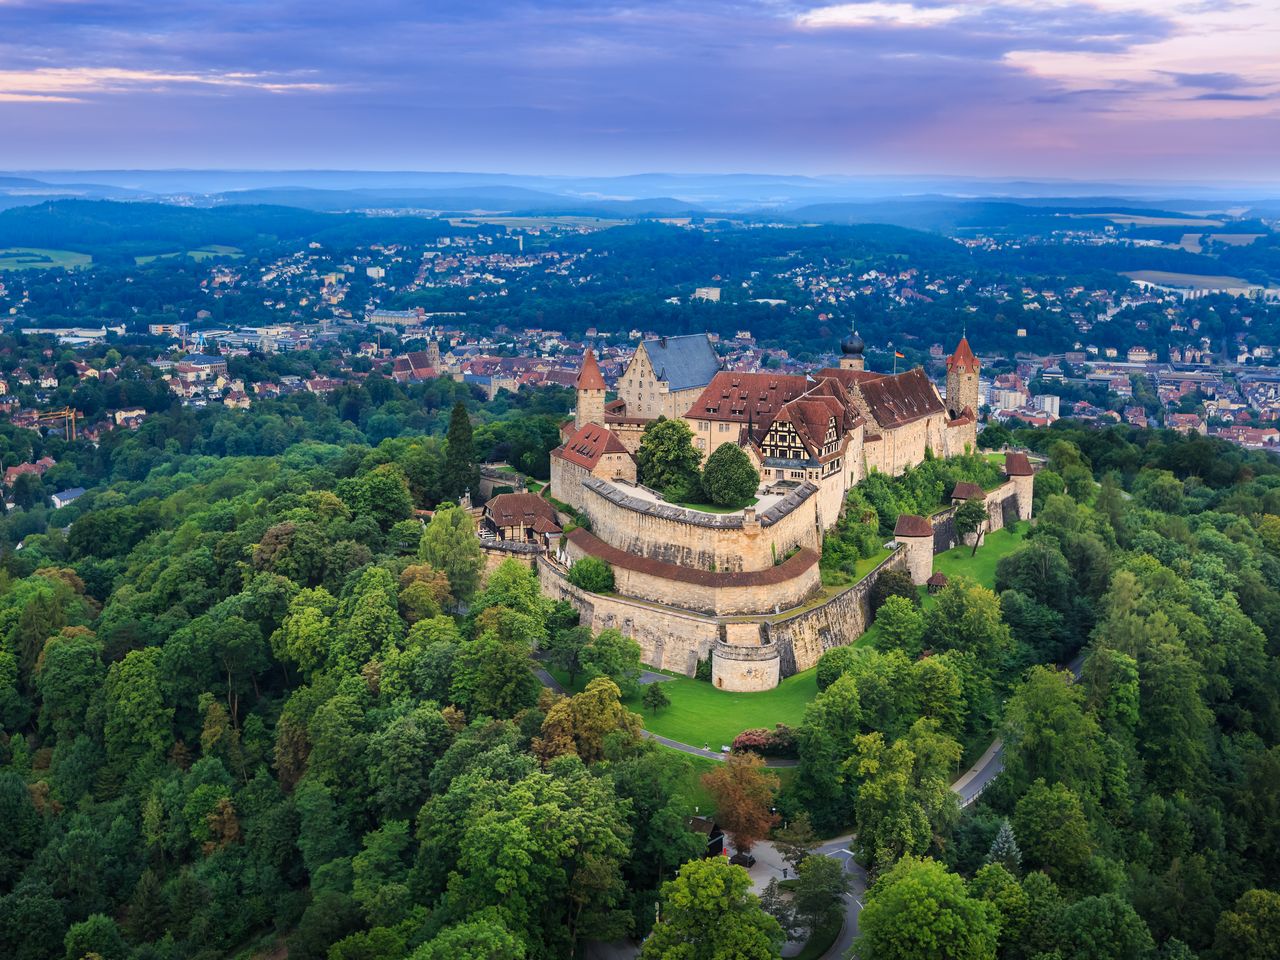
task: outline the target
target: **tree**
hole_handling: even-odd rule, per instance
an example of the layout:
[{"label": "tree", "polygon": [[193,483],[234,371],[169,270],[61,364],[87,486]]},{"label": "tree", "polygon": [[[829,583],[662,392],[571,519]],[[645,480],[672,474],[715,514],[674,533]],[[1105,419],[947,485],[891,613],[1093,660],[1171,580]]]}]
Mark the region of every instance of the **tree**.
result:
[{"label": "tree", "polygon": [[1020,788],[1039,778],[1049,783],[1061,782],[1086,796],[1099,796],[1103,761],[1100,745],[1100,732],[1094,719],[1082,709],[1084,693],[1069,671],[1037,666],[1030,670],[1025,681],[1018,686],[1006,705],[1004,730],[1005,764],[1008,774]]},{"label": "tree", "polygon": [[484,560],[472,519],[466,511],[452,504],[446,504],[438,508],[423,532],[418,558],[444,572],[448,578],[452,595],[460,604],[469,602],[477,589]]},{"label": "tree", "polygon": [[131,651],[122,661],[112,664],[107,674],[104,694],[105,714],[104,743],[109,759],[120,771],[145,760],[160,760],[172,742],[171,725],[173,710],[165,707],[159,676],[160,648]]},{"label": "tree", "polygon": [[772,960],[779,957],[784,935],[779,922],[763,910],[758,900],[751,893],[751,880],[745,871],[720,859],[691,860],[683,866],[675,879],[663,885],[659,909],[659,921],[641,948],[641,960]]},{"label": "tree", "polygon": [[925,628],[924,616],[917,604],[896,594],[887,597],[875,615],[875,644],[877,649],[884,651],[900,650],[909,658],[917,658],[922,651]]},{"label": "tree", "polygon": [[636,456],[639,483],[665,492],[669,499],[684,500],[696,496],[699,489],[699,470],[701,455],[692,444],[692,432],[682,419],[669,420],[661,417],[645,427]]},{"label": "tree", "polygon": [[783,858],[797,872],[800,864],[809,855],[810,851],[819,841],[812,827],[809,814],[803,811],[797,817],[784,827],[775,829],[772,836],[772,842]]},{"label": "tree", "polygon": [[868,890],[864,908],[859,919],[861,934],[856,943],[857,956],[862,960],[994,960],[998,934],[996,912],[994,906],[970,896],[963,880],[932,859],[918,859],[909,856],[903,858]]},{"label": "tree", "polygon": [[413,503],[406,478],[398,466],[387,463],[361,476],[340,480],[337,490],[339,496],[356,517],[372,517],[382,530],[386,531],[412,515]]},{"label": "tree", "polygon": [[578,676],[582,672],[581,659],[582,652],[592,639],[591,629],[586,626],[574,626],[552,632],[542,650],[549,663],[567,673],[570,687],[574,685]]},{"label": "tree", "polygon": [[1061,950],[1064,960],[1142,960],[1154,954],[1154,944],[1147,926],[1127,902],[1115,894],[1086,897],[1068,906],[1063,913],[1061,920],[1062,942]]},{"label": "tree", "polygon": [[47,641],[38,663],[34,684],[41,700],[40,723],[42,728],[53,730],[59,740],[73,740],[77,734],[85,730],[86,715],[101,688],[106,671],[101,658],[101,645],[86,628],[69,627]]},{"label": "tree", "polygon": [[476,497],[478,493],[479,477],[471,420],[463,401],[458,401],[453,408],[450,419],[441,482],[442,493],[448,499],[459,500],[466,494]]},{"label": "tree", "polygon": [[486,910],[471,916],[465,921],[446,927],[410,955],[409,960],[525,960],[527,953],[523,941],[508,928],[497,910]]},{"label": "tree", "polygon": [[957,509],[954,515],[954,523],[956,531],[962,541],[968,541],[972,536],[972,545],[971,556],[976,555],[976,550],[982,538],[983,529],[989,520],[985,503],[977,498],[971,498],[964,501]]},{"label": "tree", "polygon": [[671,702],[669,697],[663,688],[663,682],[646,683],[642,697],[642,703],[645,708],[655,713],[659,712],[669,706]]},{"label": "tree", "polygon": [[986,858],[986,863],[1000,865],[1015,877],[1019,875],[1021,868],[1021,852],[1018,846],[1011,824],[1007,818],[1003,818],[995,838],[992,843]]},{"label": "tree", "polygon": [[869,606],[873,617],[877,615],[881,607],[890,596],[899,596],[916,606],[921,605],[919,591],[908,572],[897,569],[881,571],[872,586],[869,598]]},{"label": "tree", "polygon": [[530,646],[502,640],[494,631],[486,631],[474,640],[461,643],[454,661],[454,675],[450,689],[452,699],[471,716],[512,717],[520,710],[535,705],[541,687],[529,668]]},{"label": "tree", "polygon": [[790,900],[784,896],[779,886],[777,878],[773,876],[760,896],[760,907],[778,922],[787,938],[791,939],[797,931],[796,926],[796,918],[791,906]]},{"label": "tree", "polygon": [[749,458],[736,443],[722,443],[709,457],[702,474],[702,490],[710,503],[722,507],[743,507],[751,502],[760,483],[760,475],[752,465]]},{"label": "tree", "polygon": [[1252,889],[1242,894],[1231,909],[1222,913],[1218,921],[1214,945],[1215,954],[1224,960],[1277,960],[1280,956],[1280,894],[1270,890]]},{"label": "tree", "polygon": [[729,754],[723,764],[702,776],[701,782],[714,799],[718,820],[738,852],[746,854],[756,842],[765,837],[777,819],[772,810],[774,794],[779,786],[777,777],[767,772],[761,757],[750,753]]},{"label": "tree", "polygon": [[589,677],[608,677],[616,683],[625,698],[631,698],[638,692],[641,669],[641,648],[635,640],[625,636],[617,629],[609,628],[600,632],[582,649],[579,659],[583,673]]},{"label": "tree", "polygon": [[129,951],[114,920],[102,914],[93,914],[83,921],[72,925],[64,937],[65,960],[78,960],[89,955],[95,955],[102,960],[124,960],[129,955]]},{"label": "tree", "polygon": [[569,571],[568,578],[572,584],[584,590],[595,593],[606,593],[614,590],[614,575],[612,567],[606,562],[594,556],[584,556],[573,563]]},{"label": "tree", "polygon": [[641,717],[622,707],[619,689],[613,681],[605,677],[597,677],[589,682],[584,691],[570,698],[561,698],[548,709],[542,727],[542,735],[534,744],[534,751],[545,759],[572,752],[588,765],[604,758],[605,738],[620,731],[630,739],[636,740],[642,727]]},{"label": "tree", "polygon": [[1037,780],[1016,804],[1013,823],[1015,834],[1019,838],[1025,864],[1034,869],[1042,869],[1052,877],[1071,879],[1079,875],[1090,859],[1093,847],[1088,824],[1079,798],[1067,787],[1059,782],[1050,788],[1043,780]]},{"label": "tree", "polygon": [[798,881],[794,890],[792,905],[796,919],[812,933],[819,928],[838,922],[843,912],[844,898],[849,889],[850,882],[842,861],[828,856],[810,855],[800,862],[797,868]]}]

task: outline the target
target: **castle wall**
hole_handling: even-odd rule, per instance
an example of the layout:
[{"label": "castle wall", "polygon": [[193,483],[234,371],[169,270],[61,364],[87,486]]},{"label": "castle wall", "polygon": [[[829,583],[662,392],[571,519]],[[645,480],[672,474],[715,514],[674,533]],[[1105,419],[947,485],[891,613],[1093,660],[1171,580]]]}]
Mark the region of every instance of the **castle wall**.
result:
[{"label": "castle wall", "polygon": [[591,535],[581,536],[576,533],[565,539],[565,552],[571,563],[584,556],[595,555],[610,563],[614,574],[615,592],[625,596],[674,606],[709,615],[733,615],[766,614],[800,605],[821,588],[821,580],[817,552],[802,551],[777,566],[751,573],[701,571],[630,555],[610,547]]},{"label": "castle wall", "polygon": [[864,633],[871,623],[869,599],[871,590],[878,577],[885,571],[904,568],[906,561],[906,552],[898,548],[864,579],[825,603],[785,619],[764,624],[764,632],[769,643],[778,649],[780,676],[785,677],[812,668],[827,650],[852,643]]},{"label": "castle wall", "polygon": [[583,511],[583,482],[592,475],[585,467],[553,454],[550,458],[551,475],[550,484],[550,495],[580,511]]},{"label": "castle wall", "polygon": [[582,485],[583,511],[590,517],[593,532],[603,541],[619,549],[640,556],[703,570],[754,571],[771,567],[794,547],[820,549],[816,489],[811,483],[802,486],[781,503],[753,519],[745,514],[708,514],[630,496],[624,487],[589,479]]},{"label": "castle wall", "polygon": [[572,585],[558,567],[543,556],[537,565],[542,592],[554,600],[567,600],[581,613],[581,622],[595,632],[609,628],[617,629],[640,644],[642,662],[651,667],[694,676],[698,660],[708,658],[720,636],[719,624],[715,619],[652,603],[590,593]]}]

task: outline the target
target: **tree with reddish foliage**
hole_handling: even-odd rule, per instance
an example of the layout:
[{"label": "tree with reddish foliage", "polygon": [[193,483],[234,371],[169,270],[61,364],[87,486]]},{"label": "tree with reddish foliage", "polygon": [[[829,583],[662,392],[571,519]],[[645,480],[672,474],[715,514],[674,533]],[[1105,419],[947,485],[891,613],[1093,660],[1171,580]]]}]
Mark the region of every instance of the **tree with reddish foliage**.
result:
[{"label": "tree with reddish foliage", "polygon": [[729,836],[734,848],[740,853],[747,854],[755,843],[766,836],[778,818],[772,811],[774,795],[779,785],[777,777],[767,771],[762,758],[754,753],[729,754],[724,765],[702,776],[702,783],[714,799],[717,821]]}]

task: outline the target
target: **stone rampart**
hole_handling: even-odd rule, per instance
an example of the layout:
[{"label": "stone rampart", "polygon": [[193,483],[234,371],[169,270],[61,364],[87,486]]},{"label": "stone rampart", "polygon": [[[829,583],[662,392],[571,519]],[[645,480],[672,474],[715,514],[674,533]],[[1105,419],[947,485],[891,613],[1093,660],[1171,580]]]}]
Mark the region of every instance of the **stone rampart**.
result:
[{"label": "stone rampart", "polygon": [[767,644],[777,648],[781,678],[815,667],[823,652],[835,647],[850,644],[863,634],[871,622],[869,599],[872,587],[880,575],[888,570],[905,568],[907,560],[906,550],[898,548],[861,581],[822,604],[787,618],[765,623],[762,632]]},{"label": "stone rampart", "polygon": [[590,554],[604,561],[613,568],[616,593],[626,596],[656,602],[710,615],[766,614],[797,606],[820,589],[819,555],[812,549],[803,549],[777,565],[758,571],[710,571],[682,566],[628,553],[606,544],[592,533],[579,528],[567,535],[563,545],[570,564]]},{"label": "stone rampart", "polygon": [[817,509],[817,486],[807,481],[772,507],[757,514],[752,509],[732,514],[712,514],[654,501],[629,493],[626,487],[590,477],[582,481],[583,510],[591,520],[592,529],[601,540],[625,552],[669,563],[709,571],[751,571],[768,569],[795,547],[820,550]]},{"label": "stone rampart", "polygon": [[576,587],[568,581],[563,569],[544,556],[537,563],[542,592],[554,600],[567,600],[581,613],[581,623],[595,632],[609,628],[617,629],[640,644],[642,660],[648,666],[694,676],[698,660],[708,658],[720,636],[720,626],[716,619],[657,604],[591,593]]}]

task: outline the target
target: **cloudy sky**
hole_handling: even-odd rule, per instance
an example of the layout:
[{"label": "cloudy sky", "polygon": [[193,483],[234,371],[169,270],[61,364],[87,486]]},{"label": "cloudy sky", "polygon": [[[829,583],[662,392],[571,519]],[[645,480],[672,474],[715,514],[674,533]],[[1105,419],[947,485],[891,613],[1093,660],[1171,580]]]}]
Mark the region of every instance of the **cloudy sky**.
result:
[{"label": "cloudy sky", "polygon": [[655,170],[870,174],[899,173],[1185,179],[1276,179],[1280,163],[1280,0],[887,0],[830,4],[767,0],[542,0],[241,0],[138,2],[119,0],[0,0],[0,168],[210,167],[419,169],[604,174]]}]

